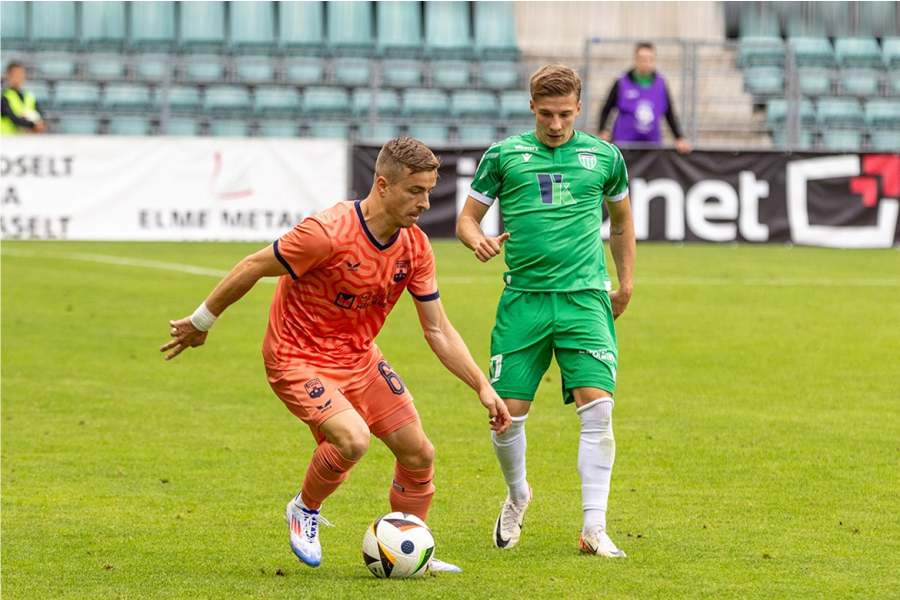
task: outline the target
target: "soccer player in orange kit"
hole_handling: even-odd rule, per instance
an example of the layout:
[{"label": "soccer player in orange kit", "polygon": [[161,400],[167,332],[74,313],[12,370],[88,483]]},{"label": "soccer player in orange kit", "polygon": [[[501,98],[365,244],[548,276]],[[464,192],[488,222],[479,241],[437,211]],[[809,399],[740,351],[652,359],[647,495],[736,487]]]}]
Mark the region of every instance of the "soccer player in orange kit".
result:
[{"label": "soccer player in orange kit", "polygon": [[[289,410],[309,426],[318,443],[306,472],[300,493],[288,503],[286,513],[292,550],[306,565],[317,566],[321,563],[318,523],[329,524],[318,514],[323,501],[338,488],[367,450],[371,433],[382,440],[397,458],[389,496],[392,511],[409,512],[425,520],[433,495],[433,447],[424,432],[409,391],[373,341],[405,288],[412,294],[426,340],[445,367],[476,391],[490,415],[490,429],[502,434],[510,425],[510,415],[446,316],[439,297],[432,249],[426,235],[415,224],[429,205],[429,194],[436,184],[439,161],[425,145],[408,137],[387,141],[377,159],[374,185],[365,200],[344,202],[306,219],[267,248],[247,257],[235,266],[191,316],[170,323],[173,340],[159,348],[171,360],[187,348],[205,344],[208,330],[226,308],[238,300],[264,276],[280,276],[273,300],[263,347],[264,360],[270,385]],[[460,571],[454,566],[433,558],[431,570]]]}]

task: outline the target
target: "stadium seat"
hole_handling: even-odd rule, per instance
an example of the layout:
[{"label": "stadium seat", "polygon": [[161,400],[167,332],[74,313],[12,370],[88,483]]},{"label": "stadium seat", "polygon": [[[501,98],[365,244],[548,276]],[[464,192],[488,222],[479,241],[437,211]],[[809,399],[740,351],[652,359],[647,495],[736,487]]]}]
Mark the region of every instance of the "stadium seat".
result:
[{"label": "stadium seat", "polygon": [[781,10],[784,16],[786,35],[790,37],[826,37],[834,28],[836,12],[833,7],[822,6],[829,3],[817,3],[813,2],[806,4],[795,2],[789,2],[782,5]]},{"label": "stadium seat", "polygon": [[[784,99],[773,99],[766,102],[766,121],[771,126],[780,125],[786,122],[788,114],[788,101]],[[816,111],[814,106],[809,99],[803,99],[800,104],[800,119],[802,124],[813,124],[816,120]]]},{"label": "stadium seat", "polygon": [[437,57],[463,58],[468,59],[472,57],[472,51],[470,21],[470,2],[461,2],[432,0],[424,3],[425,15],[425,50],[427,54]]},{"label": "stadium seat", "polygon": [[499,140],[494,127],[490,125],[462,124],[457,127],[458,141],[463,144],[472,145],[480,145],[486,147]]},{"label": "stadium seat", "polygon": [[3,1],[0,5],[0,38],[5,49],[24,47],[28,40],[27,19],[27,8],[28,2],[20,1]]},{"label": "stadium seat", "polygon": [[324,1],[285,1],[278,3],[280,13],[279,18],[279,42],[283,50],[290,53],[300,51],[311,51],[320,48],[324,42]]},{"label": "stadium seat", "polygon": [[480,64],[480,82],[482,87],[494,90],[515,90],[520,89],[519,75],[519,64],[512,62],[484,62]]},{"label": "stadium seat", "polygon": [[783,40],[779,37],[756,36],[741,38],[738,53],[738,65],[744,68],[768,66],[775,67],[783,67],[785,63],[785,45]]},{"label": "stadium seat", "polygon": [[41,78],[51,80],[72,78],[76,75],[77,67],[76,59],[68,55],[50,54],[39,54],[35,56],[34,61],[36,65],[36,75]]},{"label": "stadium seat", "polygon": [[535,128],[535,120],[529,121],[519,121],[508,124],[503,128],[502,135],[506,137],[510,137],[534,130]]},{"label": "stadium seat", "polygon": [[422,64],[416,61],[396,60],[385,60],[381,63],[382,67],[382,85],[403,88],[421,86],[423,77],[423,69]]},{"label": "stadium seat", "polygon": [[900,103],[894,100],[884,99],[872,99],[867,102],[865,108],[865,124],[871,128],[881,127],[894,128],[900,128]]},{"label": "stadium seat", "polygon": [[267,50],[275,47],[275,3],[270,1],[233,1],[228,4],[230,12],[229,18],[230,46],[235,50]]},{"label": "stadium seat", "polygon": [[164,134],[170,136],[196,136],[200,134],[200,123],[197,119],[189,117],[170,117],[167,124],[164,128]]},{"label": "stadium seat", "polygon": [[122,111],[141,112],[150,110],[154,104],[154,100],[149,86],[141,84],[119,83],[108,84],[105,88],[102,106],[105,110],[118,111]]},{"label": "stadium seat", "polygon": [[458,89],[467,88],[471,85],[470,63],[463,61],[452,61],[436,60],[431,63],[431,73],[434,86],[439,87]]},{"label": "stadium seat", "polygon": [[260,122],[259,129],[259,133],[261,137],[278,138],[294,138],[298,137],[299,129],[298,124],[294,121],[274,121],[266,120]]},{"label": "stadium seat", "polygon": [[317,120],[309,124],[308,129],[310,137],[322,139],[348,139],[350,135],[350,131],[349,124],[345,121],[321,121]]},{"label": "stadium seat", "polygon": [[97,81],[119,80],[124,78],[125,74],[125,55],[118,53],[116,54],[90,55],[85,61],[85,69],[89,79]]},{"label": "stadium seat", "polygon": [[302,107],[303,114],[309,116],[342,116],[348,114],[350,109],[350,98],[347,91],[339,88],[317,87],[307,89],[304,95]]},{"label": "stadium seat", "polygon": [[493,93],[487,91],[473,90],[462,90],[452,94],[451,107],[451,116],[458,119],[476,120],[483,119],[494,119],[498,115],[499,105],[497,100]]},{"label": "stadium seat", "polygon": [[216,137],[246,137],[248,134],[248,123],[243,120],[238,120],[230,119],[228,120],[215,120],[211,123],[209,131],[210,135]]},{"label": "stadium seat", "polygon": [[744,70],[745,86],[746,91],[752,94],[759,95],[779,95],[784,93],[784,73],[782,69],[778,67],[764,66],[759,67],[749,67]]},{"label": "stadium seat", "polygon": [[172,48],[175,44],[175,2],[168,0],[160,0],[158,1],[135,1],[130,3],[130,14],[129,19],[131,44],[138,48],[152,47],[161,50]]},{"label": "stadium seat", "polygon": [[402,115],[405,117],[418,117],[422,116],[433,117],[441,117],[449,115],[449,102],[445,93],[441,90],[427,89],[412,89],[404,93]]},{"label": "stadium seat", "polygon": [[372,79],[372,65],[371,61],[363,59],[336,59],[333,64],[333,72],[335,84],[347,87],[356,87],[360,86],[371,85]]},{"label": "stadium seat", "polygon": [[27,90],[35,96],[35,100],[39,108],[43,109],[46,106],[52,106],[52,97],[50,84],[44,81],[34,80],[28,80],[27,85]]},{"label": "stadium seat", "polygon": [[[812,131],[805,129],[800,130],[798,140],[794,147],[801,150],[811,150],[813,147],[813,136]],[[788,143],[788,138],[786,130],[782,128],[773,131],[773,144],[777,147],[787,147]]]},{"label": "stadium seat", "polygon": [[218,55],[210,54],[205,55],[197,55],[186,58],[183,68],[183,80],[187,82],[196,83],[221,83],[225,77],[225,67]]},{"label": "stadium seat", "polygon": [[76,3],[72,1],[46,1],[44,2],[34,2],[30,4],[32,12],[31,25],[31,41],[40,47],[47,48],[69,49],[74,47],[76,31]]},{"label": "stadium seat", "polygon": [[327,45],[329,50],[336,55],[369,56],[374,48],[373,25],[374,21],[372,2],[333,0],[326,2]]},{"label": "stadium seat", "polygon": [[318,60],[311,61],[287,63],[285,69],[285,79],[289,83],[306,86],[307,85],[320,85],[324,83],[325,79],[325,71],[322,62]]},{"label": "stadium seat", "polygon": [[449,128],[447,124],[443,122],[417,122],[411,123],[408,127],[408,135],[426,144],[446,144],[449,140]]},{"label": "stadium seat", "polygon": [[193,52],[202,51],[209,52],[221,49],[224,44],[225,36],[225,12],[224,1],[198,1],[192,0],[179,2],[180,16],[179,20],[180,30],[179,45],[183,50]]},{"label": "stadium seat", "polygon": [[834,53],[830,41],[824,37],[794,37],[789,40],[794,52],[795,66],[800,67],[814,66],[815,67],[835,67]]},{"label": "stadium seat", "polygon": [[857,6],[857,30],[873,37],[882,38],[898,35],[900,24],[898,20],[898,10],[897,1],[874,1],[860,2]]},{"label": "stadium seat", "polygon": [[58,110],[85,109],[94,109],[98,107],[100,103],[100,89],[97,84],[88,82],[80,82],[63,81],[56,84],[54,92],[54,107]]},{"label": "stadium seat", "polygon": [[895,130],[877,131],[871,132],[870,143],[870,148],[875,151],[900,153],[900,129]]},{"label": "stadium seat", "polygon": [[377,15],[378,30],[377,35],[377,51],[384,56],[416,56],[421,52],[422,44],[422,8],[420,2],[382,0],[375,3]]},{"label": "stadium seat", "polygon": [[95,135],[99,134],[100,126],[100,122],[96,115],[90,114],[62,114],[59,119],[59,133],[66,135]]},{"label": "stadium seat", "polygon": [[900,78],[899,74],[894,76],[888,80],[888,87],[889,93],[893,96],[900,96]]},{"label": "stadium seat", "polygon": [[862,136],[859,129],[832,128],[828,128],[822,131],[822,148],[826,150],[837,151],[850,151],[855,152],[860,150],[862,146]]},{"label": "stadium seat", "polygon": [[845,68],[850,67],[862,67],[879,68],[882,64],[882,54],[877,42],[874,38],[839,38],[834,42],[835,58],[838,65]]},{"label": "stadium seat", "polygon": [[250,112],[251,104],[249,93],[245,87],[235,86],[220,85],[218,86],[211,86],[205,90],[203,107],[205,112],[209,114],[246,114]]},{"label": "stadium seat", "polygon": [[174,71],[174,63],[171,57],[167,55],[141,55],[139,59],[135,61],[135,78],[139,80],[151,82],[162,82],[167,79],[172,80]]},{"label": "stadium seat", "polygon": [[81,3],[81,40],[83,45],[89,48],[101,47],[115,47],[120,48],[124,46],[126,30],[125,1],[86,1]]},{"label": "stadium seat", "polygon": [[827,125],[831,126],[840,125],[862,125],[864,121],[864,116],[862,108],[856,99],[848,98],[822,98],[817,105],[817,121],[819,125]]},{"label": "stadium seat", "polygon": [[253,113],[259,115],[294,115],[299,114],[301,107],[301,102],[300,95],[296,88],[285,86],[262,86],[255,89],[253,104]]},{"label": "stadium seat", "polygon": [[[380,89],[375,97],[376,109],[376,114],[380,116],[396,116],[400,114],[401,104],[398,92],[388,89]],[[372,105],[372,90],[369,88],[361,88],[354,91],[352,99],[352,114],[356,117],[366,118],[370,113]]]},{"label": "stadium seat", "polygon": [[190,86],[176,85],[166,89],[161,89],[158,96],[160,104],[168,104],[170,110],[177,112],[198,112],[202,104],[200,91],[197,87]]},{"label": "stadium seat", "polygon": [[391,139],[399,137],[399,129],[398,124],[380,121],[375,124],[374,131],[369,122],[364,122],[360,124],[357,138],[362,141],[378,143],[383,143]]},{"label": "stadium seat", "polygon": [[813,67],[803,67],[798,70],[798,78],[800,91],[803,95],[814,97],[831,95],[831,75],[828,69]]},{"label": "stadium seat", "polygon": [[878,95],[879,90],[880,72],[878,71],[866,69],[851,69],[844,71],[841,75],[842,94],[863,97],[873,97]]},{"label": "stadium seat", "polygon": [[260,57],[255,59],[237,59],[235,63],[235,77],[238,82],[254,84],[257,83],[268,83],[275,82],[276,78],[275,65],[267,58]]},{"label": "stadium seat", "polygon": [[781,27],[777,11],[772,9],[772,5],[766,3],[748,2],[740,2],[739,34],[741,38],[781,36]]},{"label": "stadium seat", "polygon": [[530,109],[530,104],[531,96],[529,91],[508,91],[500,93],[500,101],[499,116],[501,120],[511,120],[518,119],[524,121],[530,118],[532,129],[534,125],[534,116]]},{"label": "stadium seat", "polygon": [[900,37],[895,37],[891,38],[886,38],[882,40],[883,63],[885,68],[893,70],[900,70]]},{"label": "stadium seat", "polygon": [[138,116],[115,116],[110,119],[109,132],[114,135],[139,136],[148,136],[151,132],[151,122],[149,118]]},{"label": "stadium seat", "polygon": [[474,12],[473,21],[475,30],[474,37],[476,54],[482,58],[519,58],[516,36],[514,3],[510,1],[493,1],[489,2],[471,2]]}]

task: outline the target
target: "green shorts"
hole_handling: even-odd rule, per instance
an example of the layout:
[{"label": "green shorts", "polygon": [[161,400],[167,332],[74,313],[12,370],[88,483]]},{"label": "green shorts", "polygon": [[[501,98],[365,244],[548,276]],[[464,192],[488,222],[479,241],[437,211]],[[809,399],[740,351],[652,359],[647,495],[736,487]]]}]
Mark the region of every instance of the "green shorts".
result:
[{"label": "green shorts", "polygon": [[610,300],[606,292],[595,290],[572,292],[522,292],[504,289],[498,306],[495,326],[492,333],[490,376],[493,387],[502,398],[532,400],[543,376],[549,366],[554,352],[561,371],[564,402],[568,404],[574,401],[571,390],[580,387],[596,387],[614,394],[615,388],[617,357],[617,343]]}]

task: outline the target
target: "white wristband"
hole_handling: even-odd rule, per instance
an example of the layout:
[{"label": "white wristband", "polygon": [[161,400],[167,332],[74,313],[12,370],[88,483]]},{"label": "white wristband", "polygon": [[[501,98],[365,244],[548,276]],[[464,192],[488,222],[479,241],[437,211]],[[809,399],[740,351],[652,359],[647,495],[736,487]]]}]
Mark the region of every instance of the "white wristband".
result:
[{"label": "white wristband", "polygon": [[195,310],[195,311],[190,318],[190,320],[194,327],[199,331],[208,331],[213,325],[217,319],[217,317],[211,313],[204,302]]}]

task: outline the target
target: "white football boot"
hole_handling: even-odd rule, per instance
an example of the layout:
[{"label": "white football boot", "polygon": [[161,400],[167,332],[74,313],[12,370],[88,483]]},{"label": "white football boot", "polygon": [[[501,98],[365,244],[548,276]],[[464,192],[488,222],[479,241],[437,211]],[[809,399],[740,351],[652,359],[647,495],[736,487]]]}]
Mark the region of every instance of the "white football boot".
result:
[{"label": "white football boot", "polygon": [[438,572],[461,573],[462,569],[455,565],[448,563],[436,558],[432,558],[429,565],[429,571]]},{"label": "white football boot", "polygon": [[514,547],[520,538],[525,512],[533,498],[531,487],[529,485],[529,498],[524,501],[514,501],[508,498],[501,503],[501,511],[496,522],[493,534],[493,540],[494,546],[498,548],[509,549]]},{"label": "white football boot", "polygon": [[333,526],[319,514],[319,511],[306,508],[299,493],[294,499],[288,502],[286,509],[286,519],[289,529],[289,540],[292,551],[302,562],[311,567],[316,567],[320,565],[322,560],[322,553],[318,535],[318,527],[320,523],[327,526]]},{"label": "white football boot", "polygon": [[581,551],[587,553],[605,557],[613,558],[626,557],[626,554],[615,545],[602,527],[597,526],[582,534],[579,542]]}]

